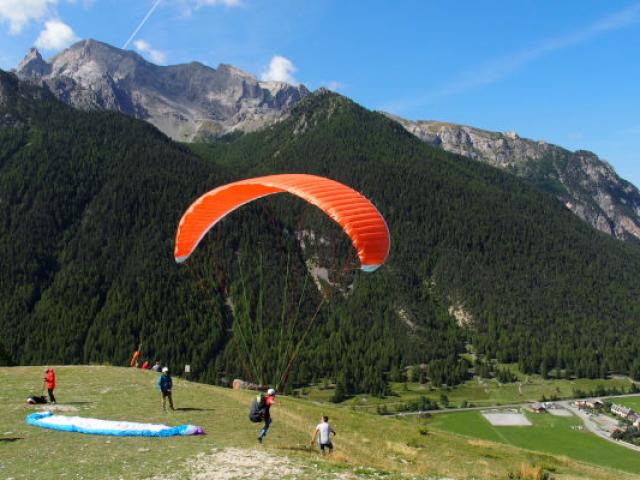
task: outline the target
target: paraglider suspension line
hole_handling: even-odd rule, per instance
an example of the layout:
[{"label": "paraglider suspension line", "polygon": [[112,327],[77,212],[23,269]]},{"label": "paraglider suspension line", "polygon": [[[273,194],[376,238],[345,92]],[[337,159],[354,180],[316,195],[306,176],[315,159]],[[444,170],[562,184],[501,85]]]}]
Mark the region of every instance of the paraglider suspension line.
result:
[{"label": "paraglider suspension line", "polygon": [[[185,264],[188,266],[188,270],[191,274],[196,284],[202,291],[213,312],[217,309],[215,305],[209,296],[209,293],[204,284],[203,280],[189,264]],[[244,371],[248,378],[252,377],[251,371],[242,355],[238,344],[234,336],[230,336],[229,338],[235,349]],[[221,330],[221,334],[225,337],[226,328],[223,317],[221,316],[219,321],[219,325]],[[224,296],[224,287],[220,288],[220,285],[225,285],[221,279],[217,289],[219,294]]]},{"label": "paraglider suspension line", "polygon": [[300,349],[311,330],[317,318],[322,307],[326,301],[326,297],[324,297],[319,304],[315,312],[303,334],[296,346],[284,371],[277,385],[277,389],[281,394],[284,390],[289,373],[292,366],[299,353]]}]

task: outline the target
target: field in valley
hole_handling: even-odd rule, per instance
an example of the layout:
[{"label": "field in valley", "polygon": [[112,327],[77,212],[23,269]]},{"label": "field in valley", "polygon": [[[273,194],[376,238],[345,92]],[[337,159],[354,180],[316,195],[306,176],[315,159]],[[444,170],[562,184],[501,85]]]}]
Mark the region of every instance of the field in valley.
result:
[{"label": "field in valley", "polygon": [[532,424],[532,427],[494,427],[478,412],[460,412],[453,414],[444,414],[434,415],[428,426],[435,430],[454,433],[483,440],[502,443],[516,447],[544,452],[554,455],[564,456],[576,460],[624,470],[631,472],[640,472],[640,453],[629,450],[621,446],[607,442],[587,431],[577,417],[559,417],[544,413],[540,414],[530,413],[525,414]]},{"label": "field in valley", "polygon": [[[626,378],[594,379],[544,379],[538,375],[524,375],[517,373],[519,380],[513,383],[501,384],[496,379],[481,379],[476,377],[452,388],[433,388],[428,384],[421,384],[412,382],[402,383],[391,383],[392,394],[384,399],[380,399],[366,395],[356,395],[341,404],[362,410],[376,411],[380,405],[386,405],[390,412],[404,403],[418,400],[423,396],[442,405],[441,395],[446,395],[450,407],[459,407],[464,405],[479,407],[512,404],[555,398],[572,398],[577,391],[590,392],[601,387],[608,390],[614,388],[627,392],[631,386],[631,382]],[[333,387],[320,385],[299,390],[301,398],[317,401],[329,402],[334,392]]]}]

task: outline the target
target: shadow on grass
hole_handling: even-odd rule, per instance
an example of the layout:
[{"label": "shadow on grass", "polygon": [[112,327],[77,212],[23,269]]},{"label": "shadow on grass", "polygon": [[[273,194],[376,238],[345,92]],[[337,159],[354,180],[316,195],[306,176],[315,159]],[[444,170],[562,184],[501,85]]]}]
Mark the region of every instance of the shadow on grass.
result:
[{"label": "shadow on grass", "polygon": [[10,443],[8,442],[13,442],[25,439],[22,437],[8,437],[6,438],[0,438],[0,442],[5,442]]}]

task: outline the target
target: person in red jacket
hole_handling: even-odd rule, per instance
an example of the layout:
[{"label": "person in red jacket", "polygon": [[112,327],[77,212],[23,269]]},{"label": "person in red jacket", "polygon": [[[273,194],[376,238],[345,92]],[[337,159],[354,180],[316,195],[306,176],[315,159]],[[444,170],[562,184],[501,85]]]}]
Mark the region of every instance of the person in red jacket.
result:
[{"label": "person in red jacket", "polygon": [[49,399],[52,404],[57,404],[54,396],[55,382],[55,373],[53,368],[47,368],[45,371],[44,384],[48,392]]}]

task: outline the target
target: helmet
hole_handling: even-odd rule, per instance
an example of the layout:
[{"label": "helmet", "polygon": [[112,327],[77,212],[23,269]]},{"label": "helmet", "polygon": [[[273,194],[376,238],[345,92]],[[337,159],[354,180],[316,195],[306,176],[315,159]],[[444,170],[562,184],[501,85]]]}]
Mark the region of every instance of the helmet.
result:
[{"label": "helmet", "polygon": [[169,371],[168,366],[167,368],[166,366],[162,368],[162,373],[168,373]]},{"label": "helmet", "polygon": [[273,388],[269,388],[267,391],[267,395],[270,396],[275,396],[276,392]]}]

